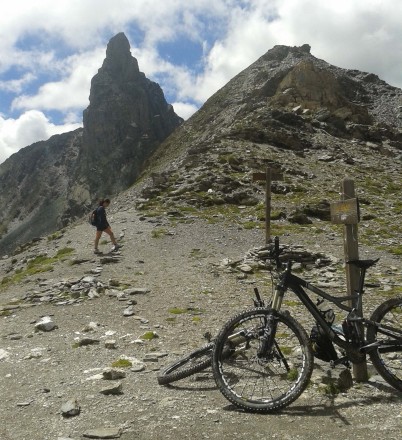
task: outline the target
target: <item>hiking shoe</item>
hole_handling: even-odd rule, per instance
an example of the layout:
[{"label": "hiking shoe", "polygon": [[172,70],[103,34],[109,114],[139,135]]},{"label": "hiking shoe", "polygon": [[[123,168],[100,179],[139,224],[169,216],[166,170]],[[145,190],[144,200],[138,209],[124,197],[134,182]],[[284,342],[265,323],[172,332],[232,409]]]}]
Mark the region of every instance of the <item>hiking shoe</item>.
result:
[{"label": "hiking shoe", "polygon": [[114,245],[113,249],[112,247],[112,252],[116,252],[120,249],[121,245],[120,247],[117,243],[116,245]]},{"label": "hiking shoe", "polygon": [[100,249],[94,249],[94,254],[100,254],[103,252],[99,251],[99,250]]}]

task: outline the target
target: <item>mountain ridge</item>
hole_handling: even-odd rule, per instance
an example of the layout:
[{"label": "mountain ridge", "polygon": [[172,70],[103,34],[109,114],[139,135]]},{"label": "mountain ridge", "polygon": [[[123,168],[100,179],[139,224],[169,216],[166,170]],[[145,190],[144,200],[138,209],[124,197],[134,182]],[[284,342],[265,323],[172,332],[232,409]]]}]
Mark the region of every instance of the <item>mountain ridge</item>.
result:
[{"label": "mountain ridge", "polygon": [[[151,175],[143,191],[144,207],[161,212],[167,209],[201,209],[214,206],[217,211],[220,205],[252,204],[256,207],[251,215],[262,218],[264,196],[261,186],[252,180],[253,172],[264,171],[267,165],[285,172],[285,182],[273,184],[273,192],[286,195],[279,200],[283,207],[283,217],[289,215],[299,205],[317,203],[339,191],[334,188],[346,176],[376,180],[379,186],[392,184],[399,179],[402,144],[402,91],[368,73],[336,67],[312,56],[308,44],[300,47],[276,46],[239,74],[207,100],[203,107],[169,137],[147,162],[145,177]],[[373,194],[375,199],[381,195]]]}]

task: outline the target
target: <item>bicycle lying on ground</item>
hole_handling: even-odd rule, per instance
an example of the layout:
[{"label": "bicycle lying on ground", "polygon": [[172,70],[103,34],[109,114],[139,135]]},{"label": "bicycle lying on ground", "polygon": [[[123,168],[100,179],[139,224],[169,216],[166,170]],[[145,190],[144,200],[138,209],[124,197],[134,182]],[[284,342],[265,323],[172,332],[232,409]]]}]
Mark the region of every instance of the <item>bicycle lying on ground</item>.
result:
[{"label": "bicycle lying on ground", "polygon": [[[346,262],[360,268],[359,287],[353,295],[336,298],[292,273],[292,263],[288,260],[284,269],[280,259],[279,239],[270,253],[279,274],[271,304],[266,308],[256,290],[255,308],[240,313],[226,323],[214,341],[164,370],[158,379],[165,378],[177,380],[208,367],[211,363],[216,384],[224,396],[231,402],[242,409],[259,412],[272,412],[287,406],[298,398],[308,385],[314,366],[314,356],[330,362],[333,367],[340,364],[360,363],[368,355],[379,374],[395,389],[402,391],[402,298],[389,299],[379,306],[368,320],[360,314],[366,270],[379,260],[358,260]],[[290,289],[317,322],[309,338],[303,326],[291,316],[288,311],[281,311],[284,295]],[[319,296],[347,313],[340,330],[333,325],[334,317],[333,310],[314,304],[306,290]],[[337,346],[342,356],[338,356],[333,344]],[[345,305],[345,301],[351,301],[354,306]]]},{"label": "bicycle lying on ground", "polygon": [[[284,407],[296,400],[308,385],[314,366],[314,355],[330,362],[332,366],[339,364],[360,363],[368,355],[379,374],[396,389],[402,392],[402,298],[394,298],[386,301],[377,308],[369,320],[358,314],[364,290],[365,271],[379,260],[358,260],[346,262],[360,268],[359,288],[352,296],[334,297],[292,273],[292,265],[290,261],[286,263],[285,270],[281,271],[279,240],[275,239],[273,257],[280,272],[271,306],[267,308],[257,308],[240,313],[224,325],[216,339],[213,351],[212,365],[215,381],[222,394],[232,403],[243,409],[264,412],[274,411]],[[289,288],[293,292],[316,321],[317,328],[312,342],[303,327],[287,312],[281,312],[284,296]],[[322,310],[312,301],[306,290],[313,292],[347,313],[340,332],[332,326],[334,315],[332,309]],[[338,346],[343,355],[339,358],[332,344]],[[348,299],[352,301],[353,307],[344,304]]]},{"label": "bicycle lying on ground", "polygon": [[[166,385],[179,380],[183,379],[203,370],[211,366],[212,360],[212,349],[213,351],[215,341],[211,341],[211,335],[207,332],[204,336],[209,342],[204,346],[195,350],[186,356],[167,366],[158,374],[157,378],[159,385]],[[263,307],[264,303],[261,298],[257,289],[255,289],[256,300],[254,298],[254,307]]]}]

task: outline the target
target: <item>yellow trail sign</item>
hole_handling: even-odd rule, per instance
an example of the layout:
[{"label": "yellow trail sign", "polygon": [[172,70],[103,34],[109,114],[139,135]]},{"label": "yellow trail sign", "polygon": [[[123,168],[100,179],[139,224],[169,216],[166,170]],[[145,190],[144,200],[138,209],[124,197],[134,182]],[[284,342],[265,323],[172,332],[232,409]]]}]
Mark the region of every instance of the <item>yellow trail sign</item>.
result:
[{"label": "yellow trail sign", "polygon": [[358,224],[360,218],[358,202],[357,198],[352,198],[337,202],[330,203],[331,222],[337,224]]}]

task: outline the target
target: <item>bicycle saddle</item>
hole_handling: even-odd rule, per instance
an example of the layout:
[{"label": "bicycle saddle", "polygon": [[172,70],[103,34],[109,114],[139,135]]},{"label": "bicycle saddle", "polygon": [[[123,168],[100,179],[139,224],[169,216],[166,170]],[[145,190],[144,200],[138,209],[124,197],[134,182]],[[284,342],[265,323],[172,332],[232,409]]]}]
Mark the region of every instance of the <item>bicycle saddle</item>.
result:
[{"label": "bicycle saddle", "polygon": [[379,258],[375,259],[363,260],[350,260],[345,263],[350,264],[352,264],[362,269],[366,269],[376,264],[379,260]]}]

